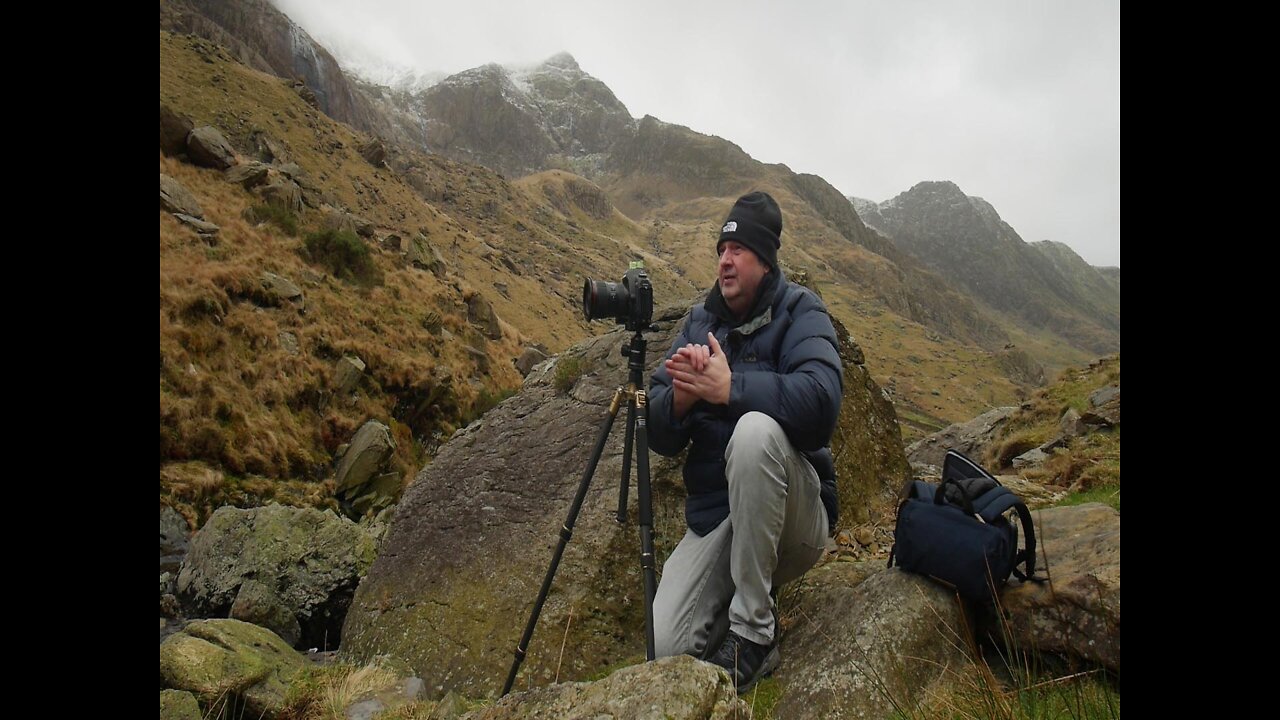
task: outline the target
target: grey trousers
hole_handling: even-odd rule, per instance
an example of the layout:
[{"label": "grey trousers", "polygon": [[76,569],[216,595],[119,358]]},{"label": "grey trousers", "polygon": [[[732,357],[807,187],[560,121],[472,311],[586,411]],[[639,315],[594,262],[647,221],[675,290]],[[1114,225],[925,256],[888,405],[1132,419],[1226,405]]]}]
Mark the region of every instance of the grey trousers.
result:
[{"label": "grey trousers", "polygon": [[728,629],[756,643],[770,645],[776,633],[771,590],[802,575],[822,556],[828,530],[828,519],[820,498],[820,482],[811,464],[793,447],[776,421],[763,413],[751,412],[740,417],[726,451],[730,517],[704,537],[689,530],[664,565],[654,604],[655,650],[658,657],[682,654],[708,656],[718,648]]}]

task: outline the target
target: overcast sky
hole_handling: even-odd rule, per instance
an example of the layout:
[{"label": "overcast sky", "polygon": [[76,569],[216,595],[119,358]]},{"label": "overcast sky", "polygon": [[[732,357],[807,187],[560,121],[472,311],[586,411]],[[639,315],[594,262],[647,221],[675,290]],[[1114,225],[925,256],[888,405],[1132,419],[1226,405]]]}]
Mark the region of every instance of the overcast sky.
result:
[{"label": "overcast sky", "polygon": [[844,193],[883,202],[923,180],[953,180],[968,194],[985,198],[1027,242],[1049,239],[1066,243],[1093,265],[1120,265],[1120,11],[1118,2],[870,0],[769,2],[689,0],[618,3],[558,0],[530,3],[463,0],[445,4],[412,0],[271,0],[336,55],[450,74],[483,64],[532,65],[562,50],[572,54],[583,70],[606,83],[636,118],[648,115],[731,140],[757,159],[820,175]]}]

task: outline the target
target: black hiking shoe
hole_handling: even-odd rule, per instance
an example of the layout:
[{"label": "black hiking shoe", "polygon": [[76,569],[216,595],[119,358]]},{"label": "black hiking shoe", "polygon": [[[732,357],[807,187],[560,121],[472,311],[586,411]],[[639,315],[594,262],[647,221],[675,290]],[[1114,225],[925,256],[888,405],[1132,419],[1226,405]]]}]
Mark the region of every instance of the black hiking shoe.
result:
[{"label": "black hiking shoe", "polygon": [[776,642],[771,645],[762,645],[730,632],[717,652],[708,661],[727,670],[734,682],[738,693],[742,694],[748,691],[761,679],[772,673],[780,664],[780,654]]}]

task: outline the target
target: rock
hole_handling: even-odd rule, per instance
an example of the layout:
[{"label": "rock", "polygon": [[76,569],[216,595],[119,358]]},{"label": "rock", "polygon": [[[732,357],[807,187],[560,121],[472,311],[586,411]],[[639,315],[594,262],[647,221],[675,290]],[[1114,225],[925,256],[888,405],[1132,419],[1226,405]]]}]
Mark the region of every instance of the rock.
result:
[{"label": "rock", "polygon": [[392,472],[380,475],[372,479],[356,493],[349,493],[345,496],[350,502],[356,516],[363,517],[367,514],[379,512],[389,507],[399,498],[401,489],[401,477],[399,473]]},{"label": "rock", "polygon": [[385,167],[387,152],[385,145],[379,139],[375,139],[359,147],[360,155],[376,168],[380,168]]},{"label": "rock", "polygon": [[187,137],[187,153],[193,163],[201,166],[224,170],[238,163],[236,153],[229,143],[219,130],[210,126],[204,126],[193,129]]},{"label": "rock", "polygon": [[950,591],[930,580],[895,569],[885,570],[879,561],[827,563],[800,579],[794,598],[799,619],[781,638],[782,663],[776,675],[782,694],[773,712],[780,718],[885,718],[901,707],[911,707],[930,693],[953,683],[956,673],[972,664],[958,646],[966,624]]},{"label": "rock", "polygon": [[480,375],[487,375],[490,371],[490,359],[487,353],[472,346],[468,345],[463,348],[474,364],[476,369],[476,373]]},{"label": "rock", "polygon": [[220,233],[220,226],[186,214],[176,213],[174,215],[179,221],[195,230],[198,234],[207,239],[212,238]]},{"label": "rock", "polygon": [[1013,469],[1022,469],[1042,464],[1049,458],[1049,454],[1037,447],[1018,456],[1013,459],[1012,463]]},{"label": "rock", "polygon": [[467,300],[468,312],[468,320],[480,327],[484,335],[490,339],[496,340],[502,338],[502,331],[498,317],[487,300],[486,301],[480,293],[475,293]]},{"label": "rock", "polygon": [[178,114],[166,105],[161,102],[160,107],[160,150],[167,156],[177,156],[186,152],[186,139],[193,127],[192,122],[187,118]]},{"label": "rock", "polygon": [[265,163],[278,163],[283,164],[289,162],[289,157],[284,145],[261,131],[255,131],[252,135],[251,140],[257,153],[258,159]]},{"label": "rock", "polygon": [[429,310],[424,313],[421,319],[421,324],[424,330],[433,335],[442,334],[443,319],[437,311]]},{"label": "rock", "polygon": [[366,364],[359,357],[349,356],[344,356],[335,363],[333,384],[335,393],[341,395],[349,394],[356,389],[366,368]]},{"label": "rock", "polygon": [[185,518],[171,507],[161,504],[160,509],[160,573],[168,572],[176,574],[189,547],[190,528]]},{"label": "rock", "polygon": [[160,720],[202,720],[202,715],[196,696],[190,692],[170,689],[160,690]]},{"label": "rock", "polygon": [[522,376],[528,376],[534,366],[549,358],[542,350],[531,346],[525,348],[520,357],[514,361],[515,366]]},{"label": "rock", "polygon": [[863,526],[856,529],[854,536],[859,545],[865,547],[871,545],[874,540],[874,533],[872,529],[868,527]]},{"label": "rock", "polygon": [[160,189],[160,208],[167,212],[186,215],[196,218],[203,218],[203,210],[194,196],[177,180],[161,172],[159,181]]},{"label": "rock", "polygon": [[252,580],[268,587],[300,623],[302,646],[336,647],[341,637],[341,624],[355,587],[374,558],[375,542],[356,524],[331,512],[272,505],[245,510],[226,506],[219,508],[192,540],[191,547],[178,578],[179,597],[206,617],[227,616],[246,582]]},{"label": "rock", "polygon": [[1091,425],[1115,426],[1120,424],[1120,386],[1116,385],[1100,389],[1091,394],[1089,400],[1090,408],[1082,417],[1084,422]]},{"label": "rock", "polygon": [[[357,701],[346,708],[345,714],[346,720],[374,720],[381,713],[391,713],[421,698],[426,687],[421,679],[416,677],[394,679],[390,685],[362,694]],[[445,716],[438,712],[438,708],[432,708],[428,718],[442,720]]]},{"label": "rock", "polygon": [[274,717],[284,708],[287,685],[303,670],[305,659],[269,630],[235,620],[198,620],[188,624],[182,631],[167,638],[160,644],[160,677],[162,685],[192,693],[202,699],[207,706],[232,707],[243,701],[246,717]]},{"label": "rock", "polygon": [[1017,411],[1017,407],[1000,407],[987,412],[967,422],[954,424],[939,432],[917,441],[907,448],[906,453],[912,463],[942,466],[947,450],[954,449],[971,458],[980,458],[998,430],[1009,417]]},{"label": "rock", "polygon": [[366,484],[379,473],[394,452],[396,445],[391,436],[389,427],[374,420],[369,420],[356,432],[351,441],[350,447],[343,456],[335,473],[335,494],[343,496],[353,494],[351,491]]},{"label": "rock", "polygon": [[289,180],[278,180],[257,188],[258,196],[266,203],[274,203],[296,213],[301,211],[303,206],[302,189],[295,183]]},{"label": "rock", "polygon": [[297,336],[291,332],[283,331],[278,334],[278,341],[282,349],[290,355],[298,355],[300,351],[300,346]]},{"label": "rock", "polygon": [[326,228],[339,231],[348,231],[361,237],[370,238],[375,235],[375,226],[371,221],[344,210],[336,209],[331,209],[326,215],[324,223]]},{"label": "rock", "polygon": [[421,269],[428,270],[438,277],[443,277],[447,269],[445,261],[437,248],[436,248],[420,234],[412,238],[401,238],[399,250],[405,254],[407,261],[413,266]]},{"label": "rock", "polygon": [[241,586],[232,605],[230,612],[230,618],[254,624],[272,630],[291,646],[296,645],[301,638],[301,629],[293,610],[286,605],[274,588],[252,579],[247,579]]},{"label": "rock", "polygon": [[1038,562],[1037,575],[1044,576],[1047,569],[1051,583],[1019,583],[1013,578],[1002,595],[1001,602],[1014,643],[1020,649],[1071,656],[1104,666],[1118,674],[1120,670],[1120,514],[1109,506],[1092,503],[1078,506],[1049,508],[1035,511]]},{"label": "rock", "polygon": [[269,167],[261,162],[254,161],[233,166],[224,172],[224,178],[227,182],[240,185],[246,189],[251,189],[266,183],[269,175]]},{"label": "rock", "polygon": [[1060,431],[1063,437],[1068,439],[1081,436],[1088,432],[1088,428],[1087,424],[1083,422],[1081,415],[1073,408],[1069,408],[1063,415],[1059,422]]},{"label": "rock", "polygon": [[264,271],[259,278],[265,296],[271,305],[281,305],[285,302],[290,302],[300,305],[303,300],[303,291],[299,286],[287,278]]},{"label": "rock", "polygon": [[[404,660],[433,685],[471,697],[494,694],[511,663],[511,651],[528,616],[615,388],[627,379],[627,360],[618,352],[630,338],[624,330],[618,330],[584,341],[558,357],[575,359],[579,366],[571,393],[556,388],[557,363],[541,363],[526,379],[522,391],[454,434],[404,492],[374,567],[359,588],[344,630],[343,650],[354,662],[384,654]],[[539,621],[539,629],[522,670],[521,684],[543,685],[555,678],[560,641],[575,650],[565,655],[559,677],[580,681],[624,660],[644,655],[644,621],[634,485],[626,527],[615,523],[624,429],[618,421],[609,438]],[[907,468],[893,415],[880,415],[879,390],[863,383],[862,376],[846,374],[846,453],[858,460],[860,474],[840,473],[841,491],[864,476],[868,485],[898,472],[897,465],[884,463],[891,437],[903,472]],[[684,533],[684,494],[679,460],[650,455],[657,554],[661,562]],[[657,331],[648,335],[647,378],[678,333],[687,307],[655,312]]]},{"label": "rock", "polygon": [[477,710],[464,716],[465,720],[514,720],[526,718],[558,718],[564,720],[593,720],[599,718],[612,718],[618,720],[726,720],[751,717],[750,707],[738,696],[726,673],[717,667],[688,656],[676,656],[627,667],[593,683],[563,683],[510,695],[490,707]]}]

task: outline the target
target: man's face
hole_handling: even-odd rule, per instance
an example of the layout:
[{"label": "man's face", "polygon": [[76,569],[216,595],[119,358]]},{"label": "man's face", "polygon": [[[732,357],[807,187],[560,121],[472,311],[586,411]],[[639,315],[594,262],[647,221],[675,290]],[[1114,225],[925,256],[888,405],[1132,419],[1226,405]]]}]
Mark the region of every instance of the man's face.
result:
[{"label": "man's face", "polygon": [[756,254],[746,246],[732,240],[726,240],[719,246],[718,277],[721,293],[730,309],[740,317],[749,310],[760,283],[769,270]]}]

